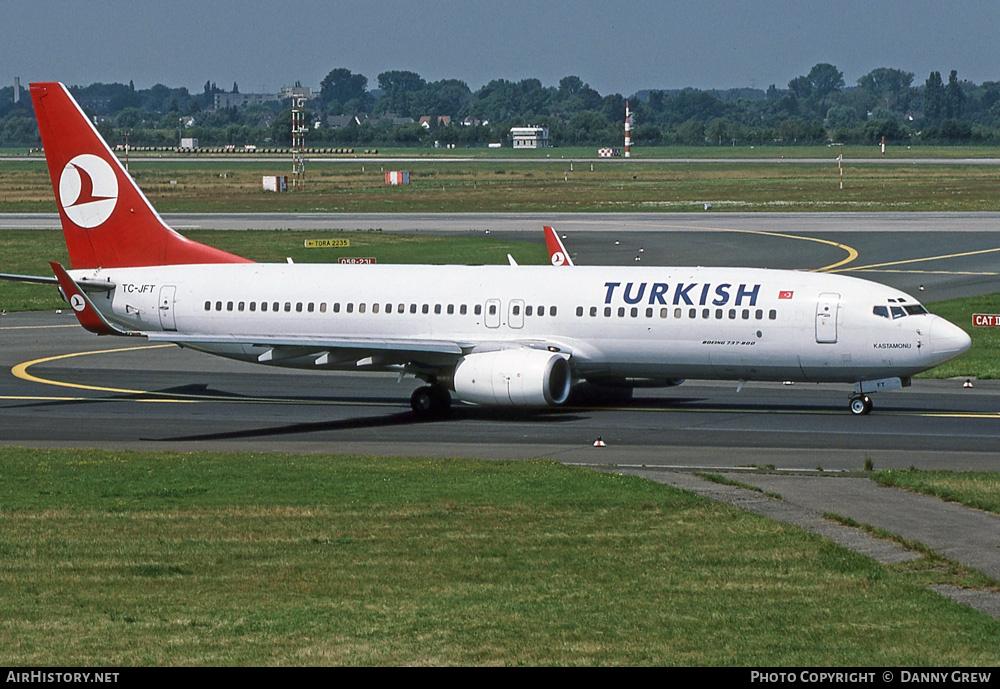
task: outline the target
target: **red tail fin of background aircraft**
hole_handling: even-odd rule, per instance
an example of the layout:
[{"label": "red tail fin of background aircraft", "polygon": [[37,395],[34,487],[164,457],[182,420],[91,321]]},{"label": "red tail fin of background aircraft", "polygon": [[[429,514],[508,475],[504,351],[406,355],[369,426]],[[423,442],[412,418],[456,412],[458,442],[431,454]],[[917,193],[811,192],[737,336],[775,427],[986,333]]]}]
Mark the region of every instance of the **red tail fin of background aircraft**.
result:
[{"label": "red tail fin of background aircraft", "polygon": [[550,257],[550,261],[552,265],[561,266],[561,265],[570,266],[574,265],[564,246],[552,227],[548,226],[544,226],[544,231],[547,247]]},{"label": "red tail fin of background aircraft", "polygon": [[135,267],[158,265],[250,262],[246,259],[186,239],[167,226],[64,86],[56,82],[30,84],[30,90],[70,258],[72,268]]}]

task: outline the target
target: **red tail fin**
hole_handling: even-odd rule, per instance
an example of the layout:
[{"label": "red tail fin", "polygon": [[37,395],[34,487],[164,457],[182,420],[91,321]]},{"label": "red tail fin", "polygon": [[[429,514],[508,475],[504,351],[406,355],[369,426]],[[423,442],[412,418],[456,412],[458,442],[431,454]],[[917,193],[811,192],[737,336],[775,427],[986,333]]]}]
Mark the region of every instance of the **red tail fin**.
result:
[{"label": "red tail fin", "polygon": [[250,262],[246,259],[186,239],[167,226],[104,141],[62,83],[31,83],[31,94],[70,258],[72,268],[129,267],[175,264]]},{"label": "red tail fin", "polygon": [[550,261],[552,265],[561,266],[561,265],[572,266],[574,265],[566,250],[558,236],[552,227],[548,226],[543,227],[547,246],[550,256]]}]

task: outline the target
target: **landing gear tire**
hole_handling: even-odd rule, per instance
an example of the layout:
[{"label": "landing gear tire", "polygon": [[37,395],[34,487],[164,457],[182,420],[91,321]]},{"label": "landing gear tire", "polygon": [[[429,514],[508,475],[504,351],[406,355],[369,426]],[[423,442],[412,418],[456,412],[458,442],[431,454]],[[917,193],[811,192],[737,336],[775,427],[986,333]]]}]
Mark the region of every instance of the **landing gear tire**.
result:
[{"label": "landing gear tire", "polygon": [[852,397],[850,403],[850,410],[855,415],[867,415],[872,411],[873,403],[870,397],[866,395],[860,396]]},{"label": "landing gear tire", "polygon": [[451,396],[444,388],[433,386],[423,386],[418,388],[412,393],[410,401],[411,407],[416,414],[423,416],[437,416],[446,414],[451,407]]}]

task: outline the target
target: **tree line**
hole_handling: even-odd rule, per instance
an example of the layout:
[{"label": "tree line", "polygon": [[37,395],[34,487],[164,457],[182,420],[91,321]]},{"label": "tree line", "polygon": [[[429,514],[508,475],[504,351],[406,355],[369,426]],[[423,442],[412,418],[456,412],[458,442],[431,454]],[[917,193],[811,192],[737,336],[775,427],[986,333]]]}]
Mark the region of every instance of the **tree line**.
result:
[{"label": "tree line", "polygon": [[[977,84],[959,79],[957,71],[930,73],[922,83],[914,83],[914,73],[894,68],[876,68],[847,87],[841,70],[823,62],[790,81],[786,88],[710,90],[644,90],[629,96],[635,145],[777,145],[830,143],[875,144],[885,137],[889,142],[915,144],[1000,144],[1000,81]],[[397,70],[380,73],[373,89],[364,75],[336,67],[320,82],[319,95],[306,105],[307,145],[312,146],[478,146],[507,141],[511,126],[546,126],[555,145],[619,145],[623,138],[625,99],[620,93],[602,95],[577,76],[567,76],[551,87],[532,77],[516,81],[495,79],[475,91],[456,78],[429,82],[413,71]],[[290,145],[291,104],[288,100],[214,109],[215,94],[227,92],[208,81],[200,94],[159,84],[140,90],[131,82],[69,87],[111,144],[123,143],[126,134],[135,146],[177,146],[181,136],[197,138],[201,146]],[[40,144],[27,90],[22,88],[19,103],[13,103],[13,87],[0,88],[0,147],[33,146]],[[353,116],[346,126],[336,118],[345,115]],[[418,122],[422,116],[430,117],[426,127]]]}]

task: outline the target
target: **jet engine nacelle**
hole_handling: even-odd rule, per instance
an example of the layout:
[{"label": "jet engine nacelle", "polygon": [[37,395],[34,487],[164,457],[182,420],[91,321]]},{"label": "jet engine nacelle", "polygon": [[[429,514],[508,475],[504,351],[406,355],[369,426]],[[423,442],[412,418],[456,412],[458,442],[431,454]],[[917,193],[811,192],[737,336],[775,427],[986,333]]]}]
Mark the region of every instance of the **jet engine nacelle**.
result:
[{"label": "jet engine nacelle", "polygon": [[566,358],[548,351],[523,348],[470,354],[459,360],[454,373],[453,382],[455,393],[460,399],[477,404],[495,406],[541,406],[561,404],[567,399],[572,381],[570,367]]}]

